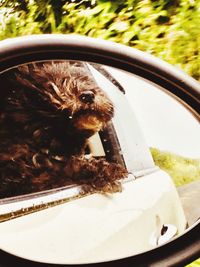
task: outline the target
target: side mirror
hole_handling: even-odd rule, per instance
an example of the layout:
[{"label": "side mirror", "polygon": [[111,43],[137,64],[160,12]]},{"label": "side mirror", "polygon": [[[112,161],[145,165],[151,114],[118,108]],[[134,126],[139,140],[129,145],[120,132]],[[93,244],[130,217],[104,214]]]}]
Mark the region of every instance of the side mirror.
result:
[{"label": "side mirror", "polygon": [[[191,147],[191,136],[187,138],[189,132],[196,141],[195,155],[200,155],[198,142],[200,110],[200,84],[179,70],[143,52],[110,42],[85,37],[70,35],[37,35],[0,41],[0,79],[1,83],[0,148],[0,210],[1,260],[5,267],[14,261],[16,266],[44,266],[48,264],[79,264],[83,265],[93,264],[104,266],[130,264],[137,266],[173,266],[185,264],[200,256],[199,223],[199,209],[194,208],[199,194],[190,190],[199,189],[199,182],[177,190],[170,176],[155,165],[148,146],[154,142],[148,138],[148,134],[160,130],[154,139],[167,136],[165,129],[177,123],[171,131],[180,131],[180,140],[170,140],[172,146],[178,142],[183,152],[185,147]],[[149,122],[160,124],[160,118],[176,115],[176,119],[170,125],[171,117],[156,128],[144,123],[145,115],[156,106],[153,114],[160,113],[156,120],[148,113]],[[195,131],[185,132],[180,122],[181,115]]]}]

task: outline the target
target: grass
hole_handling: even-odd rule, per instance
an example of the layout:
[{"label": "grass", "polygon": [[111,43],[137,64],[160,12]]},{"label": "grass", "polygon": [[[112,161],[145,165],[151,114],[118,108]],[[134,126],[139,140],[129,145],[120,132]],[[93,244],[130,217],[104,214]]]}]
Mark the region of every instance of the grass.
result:
[{"label": "grass", "polygon": [[168,152],[164,152],[159,150],[155,148],[151,148],[151,151],[155,164],[168,173],[172,178],[176,186],[180,186],[197,180],[200,179],[200,159],[193,159],[187,158]]}]

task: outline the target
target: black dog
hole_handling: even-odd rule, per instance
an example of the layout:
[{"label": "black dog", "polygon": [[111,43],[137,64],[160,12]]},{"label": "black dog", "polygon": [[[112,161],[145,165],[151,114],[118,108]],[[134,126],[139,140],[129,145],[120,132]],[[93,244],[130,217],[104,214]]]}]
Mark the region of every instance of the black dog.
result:
[{"label": "black dog", "polygon": [[97,159],[93,157],[88,159],[85,156],[85,150],[87,143],[87,139],[105,127],[114,115],[114,107],[111,101],[103,91],[98,87],[85,64],[76,62],[62,61],[55,61],[53,62],[39,63],[24,65],[9,71],[1,75],[0,80],[1,85],[0,120],[0,197],[6,197],[38,191],[71,184],[81,184],[88,185],[86,190],[93,190],[105,192],[112,192],[120,190],[120,179],[125,177],[128,174],[124,167],[117,163],[113,162],[109,162],[103,158]]}]

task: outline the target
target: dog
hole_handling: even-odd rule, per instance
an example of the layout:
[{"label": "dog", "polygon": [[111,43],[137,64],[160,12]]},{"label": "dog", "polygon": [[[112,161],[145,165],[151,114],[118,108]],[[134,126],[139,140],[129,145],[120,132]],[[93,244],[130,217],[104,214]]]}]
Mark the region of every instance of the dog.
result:
[{"label": "dog", "polygon": [[127,176],[127,172],[124,166],[116,162],[110,162],[104,158],[86,157],[85,152],[87,146],[88,138],[105,128],[108,122],[110,122],[114,115],[114,106],[112,102],[103,90],[99,88],[88,69],[86,64],[82,62],[64,61],[47,61],[45,62],[32,63],[20,66],[6,72],[0,76],[0,82],[2,86],[0,104],[0,197],[10,197],[74,184],[83,186],[84,190],[88,191],[107,192],[117,192],[121,190],[121,184],[120,180]]}]

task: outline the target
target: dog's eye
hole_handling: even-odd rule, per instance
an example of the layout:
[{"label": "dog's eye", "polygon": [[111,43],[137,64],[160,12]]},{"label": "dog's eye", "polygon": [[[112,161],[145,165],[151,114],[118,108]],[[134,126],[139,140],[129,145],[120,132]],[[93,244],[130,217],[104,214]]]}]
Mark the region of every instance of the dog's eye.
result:
[{"label": "dog's eye", "polygon": [[86,91],[80,94],[79,99],[84,103],[93,103],[94,101],[95,96],[94,92],[93,92],[90,90]]}]

